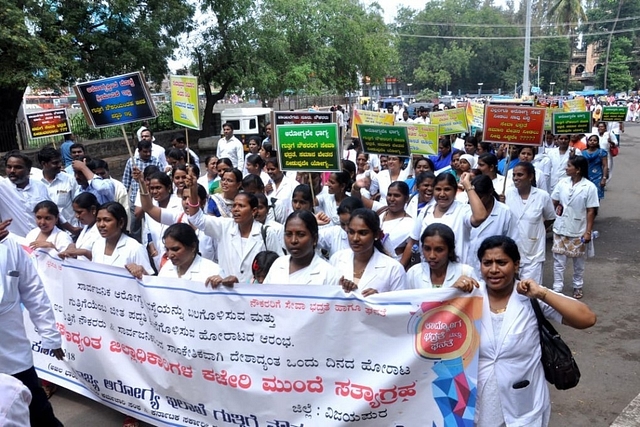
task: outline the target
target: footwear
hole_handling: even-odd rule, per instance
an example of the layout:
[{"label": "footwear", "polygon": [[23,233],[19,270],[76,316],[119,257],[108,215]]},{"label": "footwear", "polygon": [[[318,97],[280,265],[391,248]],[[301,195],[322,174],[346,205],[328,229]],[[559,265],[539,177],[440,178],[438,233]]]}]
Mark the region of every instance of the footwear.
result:
[{"label": "footwear", "polygon": [[582,288],[574,288],[573,293],[573,298],[577,299],[581,299],[583,296],[583,292]]},{"label": "footwear", "polygon": [[55,394],[58,389],[58,388],[55,384],[47,382],[47,383],[42,385],[42,387],[44,391],[47,398],[48,399],[50,399],[53,394]]},{"label": "footwear", "polygon": [[127,416],[124,421],[123,423],[123,427],[139,427],[139,420],[129,416]]}]

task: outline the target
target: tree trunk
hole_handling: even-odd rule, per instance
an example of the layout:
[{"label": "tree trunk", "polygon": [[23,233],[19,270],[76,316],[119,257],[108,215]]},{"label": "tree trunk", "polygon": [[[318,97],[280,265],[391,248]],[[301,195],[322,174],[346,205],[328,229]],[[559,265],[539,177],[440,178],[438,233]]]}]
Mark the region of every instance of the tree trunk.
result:
[{"label": "tree trunk", "polygon": [[0,87],[0,93],[2,93],[2,102],[0,102],[0,151],[8,151],[19,148],[16,124],[17,117],[23,98],[26,87],[21,87],[10,86],[6,87]]},{"label": "tree trunk", "polygon": [[204,113],[201,137],[206,137],[220,134],[220,129],[215,127],[215,123],[213,109],[217,102],[225,97],[228,90],[231,85],[231,81],[227,81],[222,86],[220,91],[215,94],[212,93],[210,83],[205,81],[204,85],[206,100],[205,110]]}]

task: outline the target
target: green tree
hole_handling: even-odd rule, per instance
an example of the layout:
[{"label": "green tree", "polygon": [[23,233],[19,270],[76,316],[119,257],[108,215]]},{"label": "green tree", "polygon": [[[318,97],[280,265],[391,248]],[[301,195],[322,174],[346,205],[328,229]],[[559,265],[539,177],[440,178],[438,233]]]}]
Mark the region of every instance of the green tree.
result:
[{"label": "green tree", "polygon": [[[606,86],[604,81],[605,75],[605,67],[600,67],[596,75],[596,82],[599,88],[608,88],[610,93],[617,92],[626,92],[632,89],[635,83],[634,79],[631,75],[629,65],[632,59],[624,53],[632,47],[632,41],[624,37],[617,37],[612,42],[609,57],[609,65]],[[600,59],[601,61],[605,61],[606,51]]]},{"label": "green tree", "polygon": [[167,72],[167,58],[171,57],[176,46],[176,37],[187,29],[193,10],[186,0],[134,0],[126,2],[112,0],[101,2],[86,0],[66,0],[62,2],[27,0],[0,0],[0,90],[3,95],[3,101],[0,105],[0,133],[9,143],[5,148],[17,148],[15,122],[26,86],[54,88],[66,87],[79,79],[84,80],[120,74],[133,71],[143,71],[147,77],[159,83]]}]

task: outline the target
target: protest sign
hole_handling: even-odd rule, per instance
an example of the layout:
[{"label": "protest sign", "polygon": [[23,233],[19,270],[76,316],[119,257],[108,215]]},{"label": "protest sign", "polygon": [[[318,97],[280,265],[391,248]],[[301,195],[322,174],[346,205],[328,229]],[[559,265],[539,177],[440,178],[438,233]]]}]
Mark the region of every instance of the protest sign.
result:
[{"label": "protest sign", "polygon": [[197,77],[191,76],[182,76],[170,75],[171,99],[172,117],[174,123],[191,129],[200,130],[200,114]]},{"label": "protest sign", "polygon": [[439,137],[437,125],[426,125],[411,123],[406,124],[402,123],[397,123],[397,126],[403,126],[407,128],[410,152],[412,154],[433,155],[438,153],[438,143]]},{"label": "protest sign", "polygon": [[132,122],[155,118],[157,114],[149,90],[142,74],[138,72],[77,84],[74,88],[86,119],[95,128],[121,125]]},{"label": "protest sign", "polygon": [[403,126],[358,125],[357,126],[360,140],[365,153],[399,156],[410,156],[410,151],[407,127]]},{"label": "protest sign", "polygon": [[39,376],[89,397],[119,411],[156,426],[201,426],[328,427],[353,422],[369,427],[408,426],[473,426],[477,388],[479,332],[476,327],[482,313],[482,298],[450,289],[392,292],[366,297],[344,293],[339,286],[240,285],[232,289],[207,289],[202,283],[148,276],[140,283],[124,269],[74,259],[64,263],[39,250],[37,262],[48,272],[45,285],[53,305],[58,327],[62,334],[65,361],[59,361],[43,348],[26,311],[24,317]]},{"label": "protest sign", "polygon": [[481,130],[484,126],[484,104],[473,102],[469,102],[466,107],[466,112],[468,123],[473,127]]},{"label": "protest sign", "polygon": [[564,100],[562,103],[562,108],[564,112],[584,112],[588,110],[586,105],[585,98],[577,98],[570,100]]},{"label": "protest sign", "polygon": [[[301,111],[275,111],[271,113],[271,123],[276,126],[281,125],[319,124],[327,124],[335,122],[335,113],[331,112]],[[275,146],[277,142],[277,134],[272,134],[272,142]]]},{"label": "protest sign", "polygon": [[354,139],[359,137],[358,125],[364,124],[371,125],[387,125],[391,126],[394,125],[395,119],[395,115],[386,113],[354,109],[351,123],[352,135],[351,135]]},{"label": "protest sign", "polygon": [[322,172],[330,171],[337,172],[341,170],[340,157],[340,147],[338,135],[338,125],[334,123],[322,124],[284,125],[276,125],[277,149],[281,170],[286,171]]},{"label": "protest sign", "polygon": [[564,112],[553,112],[553,129],[552,133],[555,135],[559,135],[563,134],[567,135],[574,134],[590,134],[592,129],[591,116],[591,112],[586,111],[582,112],[572,112],[568,113]]},{"label": "protest sign", "polygon": [[541,144],[543,140],[546,110],[544,108],[504,105],[485,105],[485,127],[483,130],[483,141],[487,142],[498,143],[529,145],[536,146]]},{"label": "protest sign", "polygon": [[468,124],[466,110],[465,108],[456,108],[447,110],[432,112],[429,117],[432,125],[439,125],[439,135],[448,135],[468,132]]},{"label": "protest sign", "polygon": [[45,110],[26,114],[27,126],[30,137],[34,139],[61,135],[70,133],[71,129],[66,110],[64,109],[55,109],[53,110]]},{"label": "protest sign", "polygon": [[602,109],[602,116],[601,121],[608,122],[625,122],[628,108],[627,106],[604,106]]}]

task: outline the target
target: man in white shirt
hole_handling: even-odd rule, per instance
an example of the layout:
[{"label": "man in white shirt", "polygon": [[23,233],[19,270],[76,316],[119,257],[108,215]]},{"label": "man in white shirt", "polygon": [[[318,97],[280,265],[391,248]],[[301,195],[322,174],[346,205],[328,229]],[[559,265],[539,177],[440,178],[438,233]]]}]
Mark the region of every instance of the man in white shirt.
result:
[{"label": "man in white shirt", "polygon": [[407,110],[405,108],[402,112],[402,116],[401,117],[396,119],[397,122],[400,123],[404,123],[408,124],[410,123],[414,123],[414,120],[409,117],[409,114]]},{"label": "man in white shirt", "polygon": [[216,155],[218,159],[229,158],[236,169],[242,171],[244,167],[244,150],[242,142],[233,135],[233,128],[231,123],[227,123],[223,124],[223,131],[224,137],[219,140],[217,146]]},{"label": "man in white shirt", "polygon": [[62,173],[62,157],[60,152],[52,147],[46,146],[40,150],[37,156],[38,161],[41,166],[43,175],[40,181],[47,187],[49,198],[57,205],[61,215],[65,220],[76,226],[80,225],[75,219],[75,214],[73,210],[72,202],[77,190],[78,185],[73,175]]},{"label": "man in white shirt", "polygon": [[32,163],[32,159],[17,150],[5,154],[6,172],[7,178],[0,180],[0,216],[2,220],[13,219],[7,229],[11,232],[21,237],[25,237],[29,231],[37,227],[33,210],[36,204],[44,200],[50,200],[46,186],[42,183],[29,178]]},{"label": "man in white shirt", "polygon": [[416,124],[430,124],[429,112],[428,108],[420,107],[418,111],[419,111],[419,117],[415,118],[413,122]]},{"label": "man in white shirt", "polygon": [[0,373],[10,375],[22,382],[31,392],[32,398],[29,408],[31,426],[63,426],[55,417],[52,408],[41,386],[34,367],[30,340],[26,336],[22,307],[26,309],[42,340],[41,347],[47,349],[60,361],[64,358],[60,333],[56,327],[56,320],[47,294],[35,268],[26,253],[16,241],[6,230],[6,223],[1,223],[0,228],[0,269],[4,274],[0,274],[0,326]]},{"label": "man in white shirt", "polygon": [[127,190],[122,182],[110,176],[110,173],[108,164],[105,160],[99,159],[94,159],[93,161],[95,165],[94,173],[100,177],[104,180],[108,180],[112,182],[114,187],[114,200],[124,206],[129,214],[129,199]]},{"label": "man in white shirt", "polygon": [[[153,133],[149,128],[143,127],[138,130],[139,140],[141,141],[143,140],[151,142],[152,145],[151,150],[151,155],[156,158],[161,165],[161,170],[165,170],[168,165],[165,153],[165,148],[155,143],[155,138],[153,137]],[[137,148],[133,157],[140,158]]]},{"label": "man in white shirt", "polygon": [[341,105],[338,105],[335,110],[336,116],[336,121],[338,125],[339,129],[339,137],[340,143],[342,143],[344,139],[344,128],[346,127],[346,123],[344,119],[344,114]]}]

